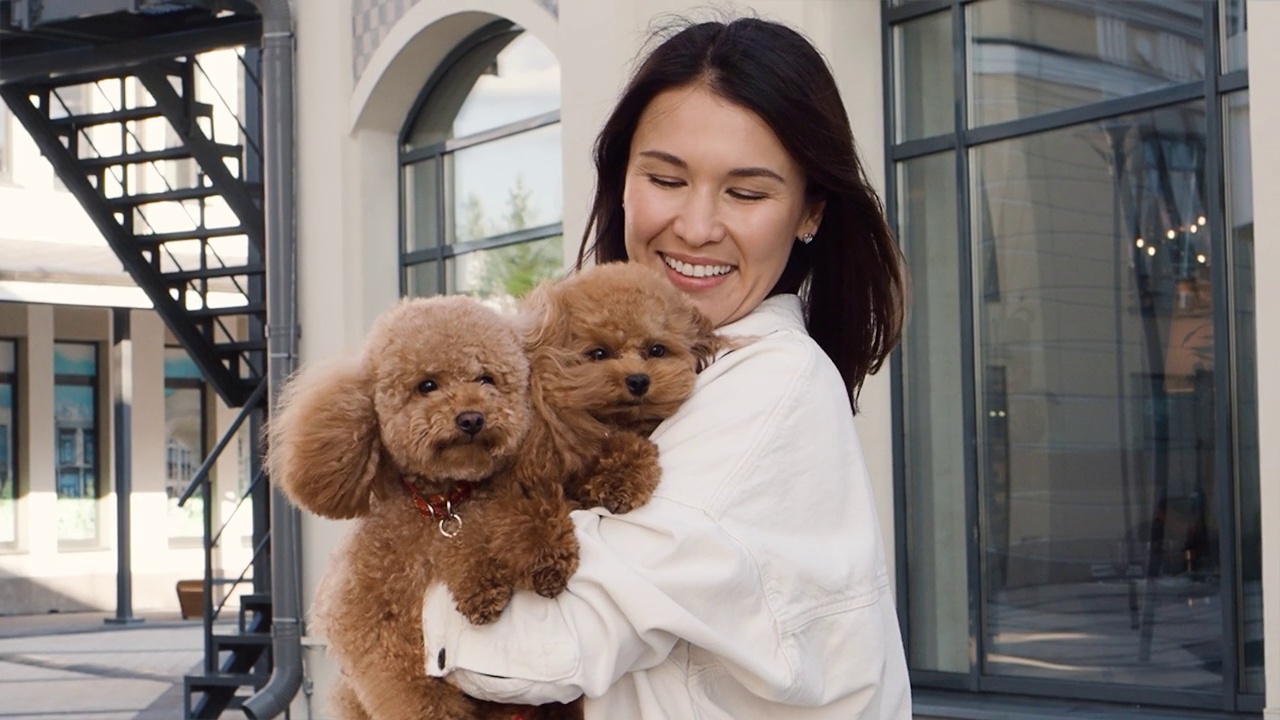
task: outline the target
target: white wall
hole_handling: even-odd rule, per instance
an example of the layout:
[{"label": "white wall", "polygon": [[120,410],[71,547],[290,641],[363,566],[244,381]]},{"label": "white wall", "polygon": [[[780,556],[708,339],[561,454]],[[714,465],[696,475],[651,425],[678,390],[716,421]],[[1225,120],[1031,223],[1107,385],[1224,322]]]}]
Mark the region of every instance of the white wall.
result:
[{"label": "white wall", "polygon": [[1280,435],[1280,374],[1269,371],[1280,366],[1280,320],[1269,311],[1280,306],[1280,284],[1267,280],[1280,274],[1280,248],[1274,240],[1280,236],[1280,205],[1270,199],[1280,197],[1280,136],[1275,132],[1280,123],[1280,47],[1273,39],[1280,36],[1280,3],[1249,0],[1247,7],[1250,39],[1248,56],[1253,188],[1256,290],[1255,305],[1257,309],[1258,427],[1260,455],[1260,505],[1263,510],[1263,579],[1267,720],[1280,720],[1280,527],[1274,510],[1280,507],[1280,446],[1268,441]]}]

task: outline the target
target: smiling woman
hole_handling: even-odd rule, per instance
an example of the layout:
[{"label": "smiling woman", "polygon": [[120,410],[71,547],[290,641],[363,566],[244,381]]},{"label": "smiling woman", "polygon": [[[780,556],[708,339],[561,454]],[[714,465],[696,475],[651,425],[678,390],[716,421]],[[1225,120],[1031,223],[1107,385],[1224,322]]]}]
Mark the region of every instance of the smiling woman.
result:
[{"label": "smiling woman", "polygon": [[687,293],[717,327],[741,318],[760,303],[778,283],[797,237],[817,232],[824,203],[806,197],[804,175],[770,128],[755,114],[720,97],[704,85],[698,84],[661,93],[644,111],[635,132],[623,196],[626,212],[625,241],[628,258],[664,271],[674,285]]}]

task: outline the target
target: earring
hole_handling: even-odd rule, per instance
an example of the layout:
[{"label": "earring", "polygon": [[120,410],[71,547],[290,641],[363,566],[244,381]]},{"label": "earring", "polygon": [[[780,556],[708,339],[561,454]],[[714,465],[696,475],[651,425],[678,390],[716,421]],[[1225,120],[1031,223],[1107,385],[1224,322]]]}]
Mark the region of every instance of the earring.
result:
[{"label": "earring", "polygon": [[802,243],[806,245],[810,244],[814,239],[815,236],[814,233],[807,233],[799,236],[798,240]]}]

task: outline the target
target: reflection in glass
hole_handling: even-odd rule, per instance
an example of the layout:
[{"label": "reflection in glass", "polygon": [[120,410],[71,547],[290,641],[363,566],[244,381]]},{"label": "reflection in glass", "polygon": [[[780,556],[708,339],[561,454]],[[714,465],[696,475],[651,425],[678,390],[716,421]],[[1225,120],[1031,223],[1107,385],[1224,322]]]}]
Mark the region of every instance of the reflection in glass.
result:
[{"label": "reflection in glass", "polygon": [[952,17],[949,11],[932,14],[900,25],[895,28],[895,54],[898,116],[897,141],[912,140],[952,132],[954,125],[954,101]]},{"label": "reflection in glass", "polygon": [[98,536],[98,499],[100,490],[96,457],[96,420],[97,346],[87,343],[55,343],[54,354],[55,384],[54,388],[56,453],[56,490],[58,510],[58,540],[96,540]]},{"label": "reflection in glass", "polygon": [[168,503],[168,537],[173,538],[203,537],[203,496],[197,492],[182,507],[178,507],[178,500],[189,485],[205,456],[203,385],[198,368],[183,348],[165,348],[165,388],[166,465],[165,490]]},{"label": "reflection in glass", "polygon": [[985,578],[985,657],[981,658],[986,674],[1221,692],[1223,659],[1214,405],[1214,331],[1212,262],[1205,192],[1204,109],[1199,102],[985,145],[973,150],[974,231],[993,251],[977,267],[986,300],[978,306],[980,430],[985,461],[980,467]]},{"label": "reflection in glass", "polygon": [[1258,412],[1254,248],[1249,96],[1246,91],[1225,96],[1224,113],[1226,199],[1226,226],[1232,254],[1232,275],[1234,310],[1237,460],[1238,574],[1240,586],[1241,689],[1244,693],[1264,693],[1261,526]]},{"label": "reflection in glass", "polygon": [[438,263],[434,261],[412,264],[405,267],[405,294],[409,297],[428,297],[441,294]]},{"label": "reflection in glass", "polygon": [[523,297],[541,281],[558,276],[563,268],[562,237],[558,235],[533,241],[488,250],[466,253],[446,261],[447,292],[468,294],[499,303],[503,307],[513,307],[515,301]]},{"label": "reflection in glass", "polygon": [[16,424],[16,343],[12,341],[0,341],[0,544],[14,543],[17,539],[17,489],[15,428]]},{"label": "reflection in glass", "polygon": [[461,242],[559,222],[562,208],[562,179],[560,153],[560,125],[557,124],[464,149],[448,157],[446,169],[454,197],[453,242]]},{"label": "reflection in glass", "polygon": [[1248,63],[1247,52],[1247,29],[1246,0],[1220,0],[1222,42],[1222,69],[1224,73],[1245,69]]},{"label": "reflection in glass", "polygon": [[1203,79],[1205,70],[1203,42],[1203,3],[1198,0],[1132,0],[1120,3],[1103,0],[984,0],[968,5],[969,83],[971,90],[970,123],[975,126],[1013,120],[1108,99],[1119,98]]},{"label": "reflection in glass", "polygon": [[900,239],[912,278],[912,312],[903,343],[905,446],[910,449],[905,455],[910,534],[907,563],[910,622],[910,660],[913,668],[957,672],[968,672],[969,610],[966,593],[953,591],[967,585],[963,396],[961,325],[959,306],[961,269],[956,231],[956,176],[953,152],[910,160],[899,165]]},{"label": "reflection in glass", "polygon": [[421,148],[456,138],[464,137],[556,110],[560,107],[560,76],[558,62],[552,53],[533,35],[512,30],[477,44],[461,57],[432,91],[424,106],[430,111],[421,113],[410,130],[405,149]]},{"label": "reflection in glass", "polygon": [[432,157],[403,168],[403,180],[406,251],[434,248],[440,244],[440,233],[442,226],[440,222],[441,194],[439,165],[441,157]]}]

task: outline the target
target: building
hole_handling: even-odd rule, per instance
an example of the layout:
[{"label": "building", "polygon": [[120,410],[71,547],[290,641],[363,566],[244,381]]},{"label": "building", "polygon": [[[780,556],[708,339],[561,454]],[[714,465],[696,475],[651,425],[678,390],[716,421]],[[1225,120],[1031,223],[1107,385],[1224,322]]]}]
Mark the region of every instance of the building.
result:
[{"label": "building", "polygon": [[[1253,240],[1280,232],[1280,210],[1263,199],[1280,195],[1280,143],[1264,130],[1280,123],[1279,48],[1260,40],[1280,34],[1280,5],[1259,0],[757,0],[750,8],[803,30],[830,58],[864,158],[883,194],[914,275],[913,309],[901,352],[863,391],[859,427],[873,472],[921,718],[1058,717],[1280,717],[1280,573],[1262,559],[1280,553],[1280,527],[1262,509],[1278,506],[1280,452],[1263,440],[1275,433],[1280,388],[1265,370],[1280,359],[1280,325],[1255,311],[1276,291],[1263,279],[1280,255]],[[575,256],[592,186],[589,146],[658,15],[694,7],[676,0],[356,0],[295,4],[298,282],[303,363],[352,351],[378,313],[402,295],[467,291],[501,299]],[[300,568],[308,604],[344,526],[304,515]],[[315,691],[295,697],[294,707],[327,718],[324,691],[335,673],[318,635],[304,635],[304,670]],[[0,384],[15,375],[0,363]]]}]

